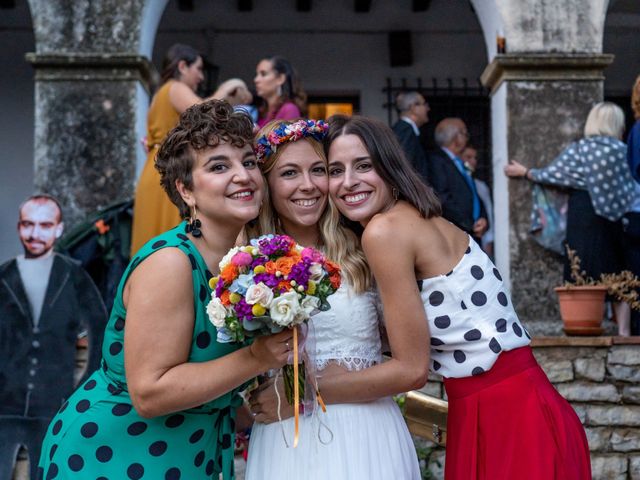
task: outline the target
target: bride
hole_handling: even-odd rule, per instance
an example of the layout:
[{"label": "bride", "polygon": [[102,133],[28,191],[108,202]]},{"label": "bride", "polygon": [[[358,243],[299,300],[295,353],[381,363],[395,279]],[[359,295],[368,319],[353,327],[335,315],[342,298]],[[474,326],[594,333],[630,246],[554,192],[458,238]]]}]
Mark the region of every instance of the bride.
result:
[{"label": "bride", "polygon": [[[423,329],[395,332],[395,343],[404,352],[389,363],[394,364],[375,375],[369,375],[366,368],[381,363],[380,324],[377,295],[371,287],[371,275],[355,234],[340,224],[337,209],[328,199],[327,161],[321,142],[327,127],[322,121],[272,121],[257,134],[257,157],[268,184],[269,198],[265,199],[259,219],[258,231],[251,235],[276,232],[290,235],[301,245],[319,248],[342,268],[342,287],[328,299],[332,308],[311,318],[313,346],[309,346],[315,365],[322,397],[328,405],[325,414],[318,409],[301,415],[299,444],[295,449],[291,446],[293,434],[293,410],[284,397],[281,377],[277,385],[282,402],[279,415],[287,420],[278,423],[277,399],[272,379],[263,384],[251,394],[249,403],[255,420],[250,440],[246,480],[295,478],[344,480],[398,478],[419,480],[420,474],[415,448],[399,409],[390,395],[420,387],[426,382],[428,367],[427,334]],[[388,325],[390,336],[394,330]]]}]

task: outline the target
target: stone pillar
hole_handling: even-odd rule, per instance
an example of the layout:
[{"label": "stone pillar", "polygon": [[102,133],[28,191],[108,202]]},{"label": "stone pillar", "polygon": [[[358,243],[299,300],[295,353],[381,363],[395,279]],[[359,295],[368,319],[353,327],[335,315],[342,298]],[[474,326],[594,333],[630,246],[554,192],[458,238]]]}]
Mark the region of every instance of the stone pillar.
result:
[{"label": "stone pillar", "polygon": [[35,189],[57,196],[62,202],[68,225],[76,223],[87,214],[114,202],[133,197],[137,149],[141,148],[136,132],[136,96],[141,84],[147,88],[152,69],[148,60],[140,54],[140,32],[145,6],[145,0],[105,0],[68,2],[63,0],[29,0],[36,40],[36,52],[26,56],[35,68]]},{"label": "stone pillar", "polygon": [[553,288],[562,282],[562,258],[538,246],[529,235],[531,203],[531,184],[524,180],[507,180],[502,171],[508,159],[515,159],[530,167],[544,167],[570,142],[581,137],[587,114],[591,107],[603,98],[603,69],[612,62],[614,56],[598,54],[514,53],[495,56],[482,75],[482,82],[492,90],[494,126],[496,130],[496,117],[502,117],[502,122],[498,121],[499,129],[494,132],[494,195],[496,214],[496,250],[503,253],[498,259],[499,266],[510,280],[515,309],[534,335],[557,335],[562,333],[556,297]]}]

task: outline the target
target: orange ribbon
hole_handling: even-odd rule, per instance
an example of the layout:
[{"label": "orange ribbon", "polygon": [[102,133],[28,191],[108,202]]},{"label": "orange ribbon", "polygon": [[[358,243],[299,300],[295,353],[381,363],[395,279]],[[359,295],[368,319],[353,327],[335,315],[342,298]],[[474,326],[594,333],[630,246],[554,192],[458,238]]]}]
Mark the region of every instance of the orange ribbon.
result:
[{"label": "orange ribbon", "polygon": [[293,448],[296,448],[298,443],[299,437],[299,382],[298,359],[298,343],[297,326],[294,326],[293,331],[293,347],[294,345],[293,354],[294,378],[294,418],[295,430],[294,437]]}]

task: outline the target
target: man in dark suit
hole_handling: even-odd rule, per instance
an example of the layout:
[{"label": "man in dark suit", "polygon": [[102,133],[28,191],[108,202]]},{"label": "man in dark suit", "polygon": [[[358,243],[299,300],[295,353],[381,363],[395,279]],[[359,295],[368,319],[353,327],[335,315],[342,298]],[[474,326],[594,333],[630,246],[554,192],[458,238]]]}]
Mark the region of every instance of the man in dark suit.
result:
[{"label": "man in dark suit", "polygon": [[410,162],[416,171],[426,180],[428,176],[428,168],[427,157],[419,139],[420,135],[420,127],[428,122],[428,113],[430,109],[428,104],[420,93],[413,91],[399,94],[396,99],[396,107],[400,119],[394,124],[392,128]]},{"label": "man in dark suit", "polygon": [[488,228],[487,214],[476,190],[475,183],[466,168],[460,156],[468,142],[469,136],[467,128],[463,121],[458,118],[447,118],[438,123],[435,132],[435,140],[439,148],[430,154],[430,182],[440,199],[444,217],[471,235],[479,241]]},{"label": "man in dark suit", "polygon": [[98,367],[101,354],[100,342],[106,321],[106,312],[100,295],[91,278],[77,262],[70,258],[53,252],[54,242],[63,234],[62,211],[56,200],[48,195],[35,195],[24,202],[19,211],[18,232],[25,254],[0,265],[0,479],[12,478],[12,470],[19,448],[24,445],[30,454],[31,478],[36,478],[41,443],[50,420],[73,390],[78,336],[87,332],[89,343],[89,362],[87,372],[91,373]]}]

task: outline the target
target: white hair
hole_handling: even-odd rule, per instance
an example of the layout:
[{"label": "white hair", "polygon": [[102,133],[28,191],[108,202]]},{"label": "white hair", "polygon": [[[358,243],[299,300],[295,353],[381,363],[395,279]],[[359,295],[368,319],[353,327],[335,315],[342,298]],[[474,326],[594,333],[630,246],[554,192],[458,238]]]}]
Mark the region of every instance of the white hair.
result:
[{"label": "white hair", "polygon": [[591,109],[588,115],[584,129],[584,136],[608,136],[621,139],[625,128],[625,116],[623,110],[615,104],[610,102],[600,102]]},{"label": "white hair", "polygon": [[423,97],[419,92],[413,91],[408,92],[403,92],[399,94],[396,98],[395,106],[399,114],[401,114],[410,110],[412,106],[419,102]]}]

